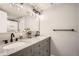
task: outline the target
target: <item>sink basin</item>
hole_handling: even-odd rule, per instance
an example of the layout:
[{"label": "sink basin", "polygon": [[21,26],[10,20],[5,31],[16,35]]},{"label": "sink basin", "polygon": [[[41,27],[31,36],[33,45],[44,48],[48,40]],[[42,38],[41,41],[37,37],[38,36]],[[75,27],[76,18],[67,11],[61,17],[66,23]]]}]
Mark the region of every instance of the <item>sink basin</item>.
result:
[{"label": "sink basin", "polygon": [[24,45],[26,43],[22,42],[15,42],[17,43],[13,43],[9,45],[4,46],[3,49],[11,49],[19,47]]}]

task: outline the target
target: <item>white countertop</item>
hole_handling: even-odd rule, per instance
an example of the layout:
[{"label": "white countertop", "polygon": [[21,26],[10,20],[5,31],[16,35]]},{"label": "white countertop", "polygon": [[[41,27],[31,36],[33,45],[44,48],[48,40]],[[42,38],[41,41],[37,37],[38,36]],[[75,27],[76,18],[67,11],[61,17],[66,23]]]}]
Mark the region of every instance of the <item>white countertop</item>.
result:
[{"label": "white countertop", "polygon": [[[50,36],[37,36],[39,37],[30,38],[22,39],[19,41],[18,41],[14,43],[20,42],[24,42],[25,44],[21,46],[19,46],[15,48],[7,49],[3,49],[3,46],[0,46],[0,56],[7,56],[18,51],[23,49],[36,43],[43,40],[48,37]],[[13,43],[12,42],[12,44],[13,44]]]}]

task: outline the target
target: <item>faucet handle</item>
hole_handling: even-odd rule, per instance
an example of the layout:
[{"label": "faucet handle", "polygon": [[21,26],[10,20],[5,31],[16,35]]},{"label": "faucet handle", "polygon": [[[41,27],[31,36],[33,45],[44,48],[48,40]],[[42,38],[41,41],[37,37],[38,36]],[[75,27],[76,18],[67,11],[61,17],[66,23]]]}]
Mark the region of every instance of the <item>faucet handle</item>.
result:
[{"label": "faucet handle", "polygon": [[16,38],[15,41],[18,41],[18,38]]},{"label": "faucet handle", "polygon": [[4,44],[7,44],[8,42],[8,40],[3,40]]}]

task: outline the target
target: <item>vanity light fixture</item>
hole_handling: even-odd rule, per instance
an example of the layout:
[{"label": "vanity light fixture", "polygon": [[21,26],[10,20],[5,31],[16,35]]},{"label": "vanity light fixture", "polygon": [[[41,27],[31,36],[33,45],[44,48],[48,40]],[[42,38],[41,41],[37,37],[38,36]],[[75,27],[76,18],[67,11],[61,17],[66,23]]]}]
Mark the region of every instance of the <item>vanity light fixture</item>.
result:
[{"label": "vanity light fixture", "polygon": [[22,5],[23,5],[23,3],[19,3]]},{"label": "vanity light fixture", "polygon": [[40,15],[41,13],[35,9],[33,9],[33,12]]}]

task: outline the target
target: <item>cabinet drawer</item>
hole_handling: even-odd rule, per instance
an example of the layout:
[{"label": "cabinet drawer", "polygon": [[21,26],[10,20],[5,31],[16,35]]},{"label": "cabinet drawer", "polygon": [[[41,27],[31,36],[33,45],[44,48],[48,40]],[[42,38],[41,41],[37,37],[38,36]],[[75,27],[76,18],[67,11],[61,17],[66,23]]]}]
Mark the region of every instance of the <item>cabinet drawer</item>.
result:
[{"label": "cabinet drawer", "polygon": [[23,53],[22,56],[31,56],[32,54],[32,47],[30,47],[32,46],[28,47],[22,50],[21,53]]},{"label": "cabinet drawer", "polygon": [[25,48],[21,50],[10,55],[11,56],[31,56],[32,54],[32,47],[29,47]]},{"label": "cabinet drawer", "polygon": [[49,46],[49,41],[50,40],[46,39],[40,42],[40,46]]}]

